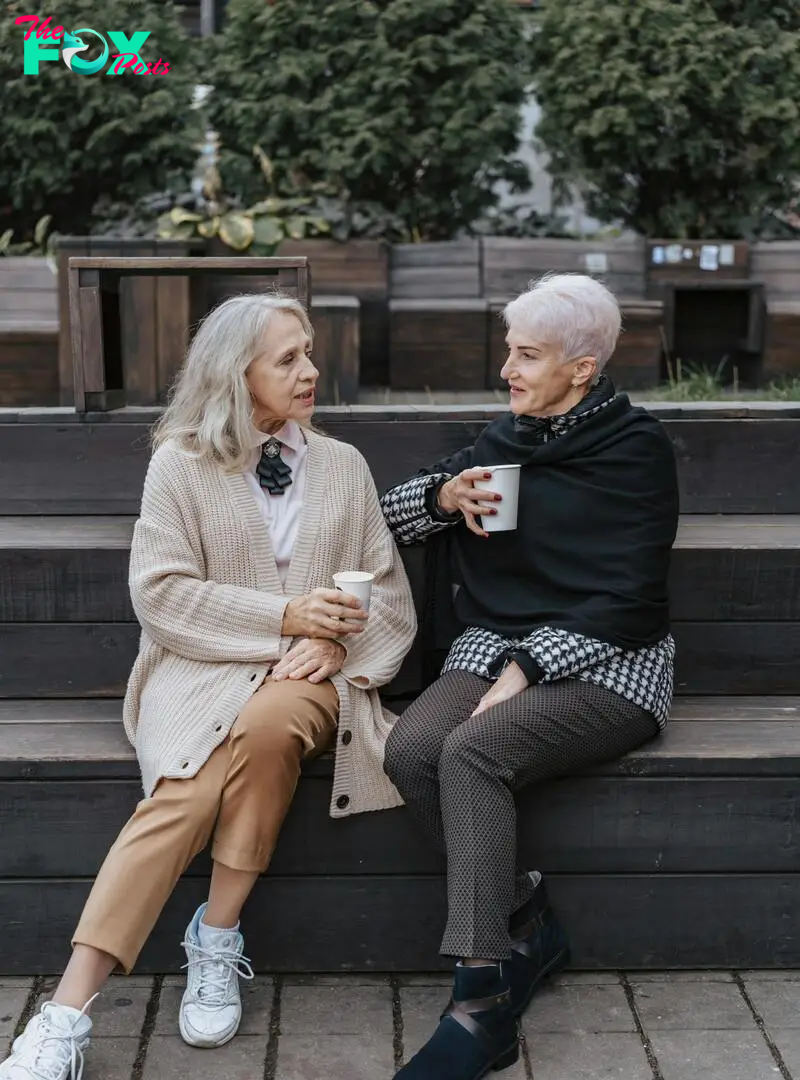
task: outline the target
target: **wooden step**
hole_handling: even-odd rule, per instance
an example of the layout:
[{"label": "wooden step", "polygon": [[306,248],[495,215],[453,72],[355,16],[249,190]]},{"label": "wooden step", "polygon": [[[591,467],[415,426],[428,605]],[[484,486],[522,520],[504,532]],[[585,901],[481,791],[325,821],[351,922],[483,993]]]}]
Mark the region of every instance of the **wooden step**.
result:
[{"label": "wooden step", "polygon": [[[102,622],[133,621],[127,578],[129,550],[134,518],[129,516],[0,517],[0,622]],[[671,583],[673,619],[677,620],[800,621],[800,516],[685,515],[682,519],[676,544]],[[412,576],[421,572],[407,548],[402,553]]]},{"label": "wooden step", "polygon": [[[6,414],[0,423],[0,459],[5,464],[0,477],[0,514],[137,514],[149,450],[150,420],[157,414],[131,409],[85,421],[68,412]],[[769,410],[759,419],[726,417],[723,409],[668,406],[653,410],[662,417],[677,454],[684,513],[800,514],[800,487],[795,461],[800,435],[800,418],[795,409]],[[473,441],[486,422],[504,410],[406,406],[388,409],[359,407],[319,410],[315,422],[332,436],[353,443],[365,454],[380,490],[412,474],[423,464],[434,462]]]},{"label": "wooden step", "polygon": [[[796,808],[800,794],[800,702],[800,698],[682,699],[663,737],[615,763],[520,794],[518,800],[521,858],[546,872],[555,902],[571,933],[576,967],[790,966],[800,962],[800,943],[791,928],[800,893],[800,853],[796,833]],[[443,965],[436,952],[444,914],[442,864],[402,808],[333,822],[327,815],[333,761],[327,756],[306,767],[269,873],[260,882],[247,910],[248,951],[259,970],[423,970]],[[135,757],[120,728],[120,701],[0,702],[0,918],[11,931],[0,954],[0,974],[55,972],[66,958],[65,946],[93,878],[107,850],[141,794]],[[207,889],[210,864],[205,853],[186,872],[142,958],[141,971],[169,971],[176,967],[181,930]]]},{"label": "wooden step", "polygon": [[[0,517],[0,625],[7,661],[0,670],[0,698],[118,696],[122,693],[138,647],[139,633],[128,594],[127,569],[133,517],[73,517]],[[672,567],[673,626],[678,646],[675,689],[679,693],[740,694],[800,693],[800,561],[800,516],[703,516],[687,515],[682,520]],[[420,688],[419,654],[413,650],[389,693],[409,694]],[[424,569],[419,549],[403,549],[402,553],[419,601]],[[46,663],[28,661],[30,655],[48,658]]]}]

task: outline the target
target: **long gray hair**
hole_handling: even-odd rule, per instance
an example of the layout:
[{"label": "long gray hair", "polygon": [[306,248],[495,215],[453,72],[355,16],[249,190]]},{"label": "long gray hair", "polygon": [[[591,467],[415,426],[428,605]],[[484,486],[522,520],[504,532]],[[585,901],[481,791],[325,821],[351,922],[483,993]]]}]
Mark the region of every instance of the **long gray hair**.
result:
[{"label": "long gray hair", "polygon": [[203,319],[193,339],[170,396],[169,402],[153,433],[154,448],[173,438],[184,451],[215,460],[228,472],[242,469],[254,444],[253,405],[245,373],[257,353],[263,335],[276,314],[282,312],[295,315],[308,336],[313,340],[313,330],[306,311],[297,300],[279,293],[237,295],[223,302]]}]

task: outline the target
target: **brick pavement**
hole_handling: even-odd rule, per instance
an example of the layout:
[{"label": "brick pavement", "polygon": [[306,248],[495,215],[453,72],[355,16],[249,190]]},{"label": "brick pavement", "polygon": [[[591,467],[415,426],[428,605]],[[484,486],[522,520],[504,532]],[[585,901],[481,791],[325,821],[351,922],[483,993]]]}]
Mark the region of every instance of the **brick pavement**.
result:
[{"label": "brick pavement", "polygon": [[[442,976],[353,976],[261,977],[244,986],[245,1018],[237,1039],[218,1051],[204,1051],[187,1048],[177,1033],[177,1012],[182,986],[181,978],[116,977],[94,1007],[95,1030],[84,1080],[171,1080],[190,1075],[196,1080],[387,1080],[398,1066],[427,1038],[447,997],[447,979]],[[524,1055],[516,1066],[498,1075],[505,1080],[800,1080],[800,972],[688,973],[564,973],[541,991],[524,1018]],[[4,1045],[52,989],[52,982],[42,979],[0,979],[0,1042]]]}]

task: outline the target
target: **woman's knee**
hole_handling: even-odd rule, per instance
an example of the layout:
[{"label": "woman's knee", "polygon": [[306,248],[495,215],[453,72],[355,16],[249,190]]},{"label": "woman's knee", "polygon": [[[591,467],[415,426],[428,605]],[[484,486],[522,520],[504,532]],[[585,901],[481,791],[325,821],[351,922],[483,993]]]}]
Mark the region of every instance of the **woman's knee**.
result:
[{"label": "woman's knee", "polygon": [[388,737],[385,748],[384,771],[400,791],[411,785],[417,777],[427,771],[435,768],[441,748],[441,742],[431,738],[431,733],[425,731],[421,725],[405,722],[400,718],[395,724]]}]

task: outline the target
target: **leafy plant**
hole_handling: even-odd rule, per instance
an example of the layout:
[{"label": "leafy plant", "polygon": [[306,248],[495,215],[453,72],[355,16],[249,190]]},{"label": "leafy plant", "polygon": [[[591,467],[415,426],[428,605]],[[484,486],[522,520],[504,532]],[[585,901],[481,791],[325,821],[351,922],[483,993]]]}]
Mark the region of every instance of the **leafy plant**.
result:
[{"label": "leafy plant", "polygon": [[548,153],[560,196],[576,188],[586,197],[588,209],[602,221],[618,221],[648,236],[697,238],[751,236],[775,225],[776,216],[796,198],[795,182],[800,173],[800,3],[796,0],[636,0],[547,0],[531,42],[530,65],[543,114],[536,133]]},{"label": "leafy plant", "polygon": [[247,252],[253,255],[270,255],[287,239],[300,240],[329,233],[330,229],[326,219],[316,214],[313,198],[301,196],[285,198],[272,193],[273,171],[271,161],[259,146],[254,148],[269,192],[266,196],[247,208],[241,208],[236,198],[225,193],[219,171],[215,165],[207,170],[198,210],[176,206],[160,216],[157,225],[157,235],[164,239],[187,239],[197,236],[207,240],[216,238],[236,252]]},{"label": "leafy plant", "polygon": [[[202,133],[198,112],[192,106],[197,77],[194,44],[181,27],[175,6],[154,0],[105,0],[101,6],[93,0],[43,0],[31,5],[18,0],[0,0],[0,85],[2,89],[0,127],[0,233],[11,227],[16,235],[29,235],[43,214],[51,214],[54,226],[62,233],[83,234],[93,230],[100,198],[130,205],[150,191],[187,189]],[[66,30],[90,26],[105,35],[108,27],[127,32],[150,31],[140,53],[150,63],[162,58],[171,65],[168,74],[82,75],[69,71],[60,58],[40,62],[38,74],[23,75],[24,37],[29,27],[16,25],[15,17],[30,14],[31,7],[42,20],[51,15],[50,28],[63,24]],[[93,60],[101,51],[93,46],[85,57]],[[55,49],[56,42],[42,42]]]},{"label": "leafy plant", "polygon": [[248,203],[258,198],[261,181],[250,152],[260,142],[274,164],[277,193],[313,192],[318,184],[338,199],[353,222],[368,207],[381,207],[402,226],[402,239],[448,239],[473,222],[496,201],[495,184],[504,179],[516,191],[529,186],[528,168],[514,160],[528,75],[525,60],[527,50],[521,13],[507,0],[331,0],[315,5],[305,0],[229,0],[225,25],[211,53],[209,117],[222,142],[221,169],[228,185]]},{"label": "leafy plant", "polygon": [[56,231],[48,232],[51,219],[51,215],[46,215],[36,223],[32,240],[27,241],[13,242],[14,231],[10,229],[5,230],[0,236],[0,256],[42,256],[46,258],[53,273],[57,273],[56,252],[57,240],[59,235]]},{"label": "leafy plant", "polygon": [[568,238],[572,235],[567,228],[565,218],[558,214],[543,214],[528,206],[498,208],[490,211],[474,224],[471,231],[479,234],[519,238],[553,237]]}]

